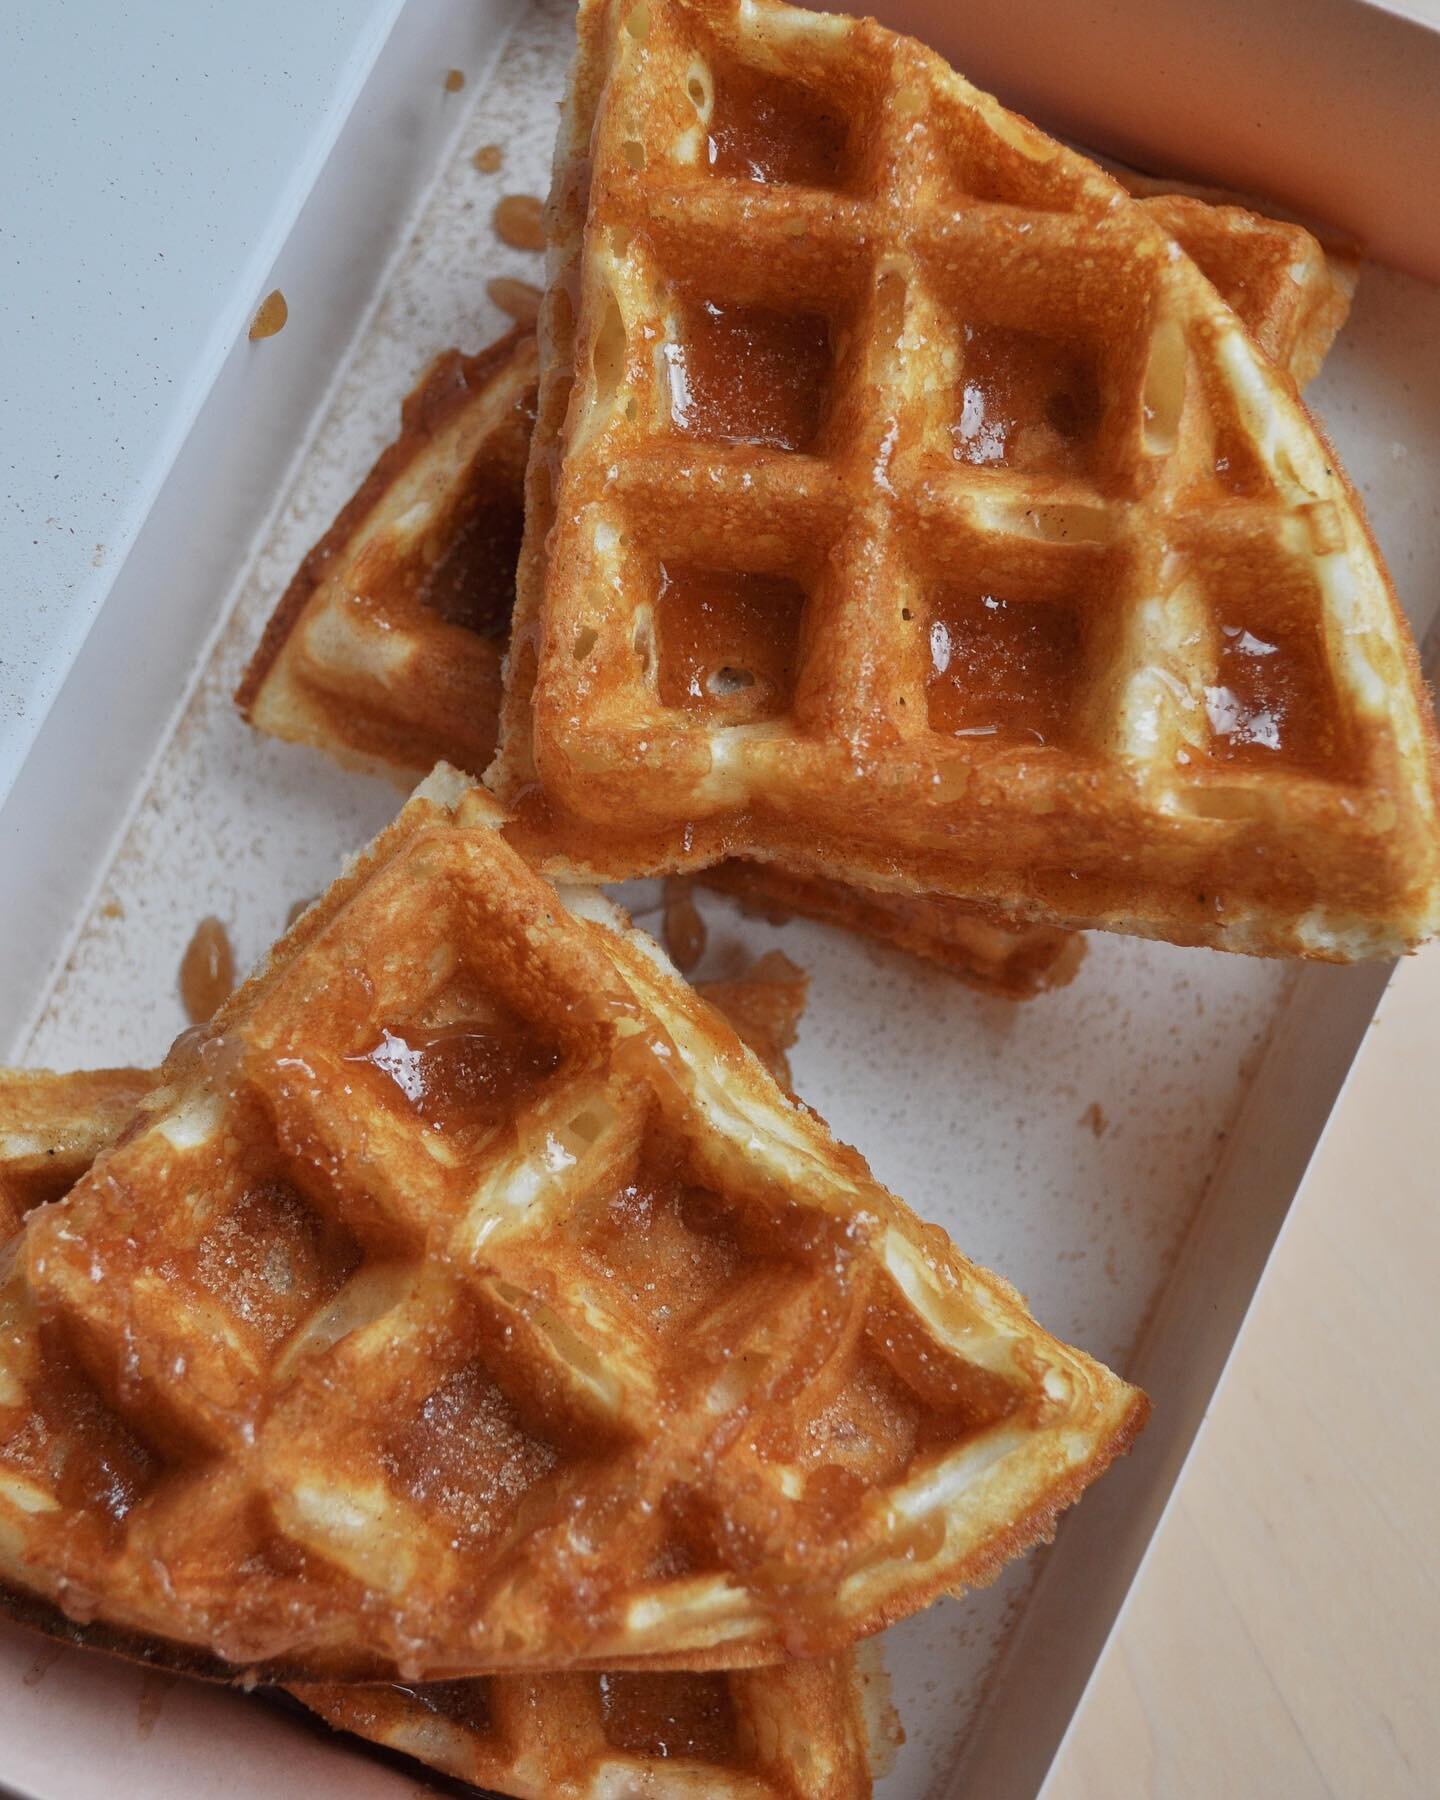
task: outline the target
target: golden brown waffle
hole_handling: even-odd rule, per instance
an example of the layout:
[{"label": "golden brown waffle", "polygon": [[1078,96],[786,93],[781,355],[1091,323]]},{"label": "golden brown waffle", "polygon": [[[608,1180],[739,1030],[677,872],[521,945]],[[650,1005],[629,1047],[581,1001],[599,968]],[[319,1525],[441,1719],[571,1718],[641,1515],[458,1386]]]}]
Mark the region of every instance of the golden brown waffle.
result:
[{"label": "golden brown waffle", "polygon": [[518,328],[476,357],[449,350],[436,357],[403,405],[401,432],[297,571],[264,634],[235,698],[250,722],[275,736],[318,745],[351,765],[421,774],[442,758],[482,771],[494,750],[502,658],[508,639],[523,515],[521,495],[537,377],[534,334]]},{"label": "golden brown waffle", "polygon": [[605,879],[750,855],[832,879],[956,895],[1003,919],[1103,927],[1240,950],[1344,959],[1395,952],[1430,934],[1440,917],[1435,735],[1411,643],[1351,488],[1293,392],[1171,235],[1098,168],[999,107],[917,44],[864,22],[740,0],[588,0],[551,200],[552,278],[542,318],[542,382],[501,749],[489,780],[522,813],[531,845]]},{"label": "golden brown waffle", "polygon": [[[444,1773],[512,1795],[598,1800],[644,1778],[646,1792],[690,1793],[732,1800],[860,1800],[871,1791],[871,1763],[882,1761],[890,1732],[883,1674],[875,1666],[859,1671],[852,1652],[808,1663],[786,1663],[756,1671],[567,1674],[497,1677],[431,1687],[354,1688],[328,1684],[297,1684],[291,1691],[334,1726],[409,1755]],[[156,1074],[140,1070],[56,1074],[0,1069],[0,1195],[13,1194],[21,1212],[63,1193],[113,1141]],[[794,1042],[806,981],[794,965],[772,952],[745,975],[701,988],[786,1084],[784,1049]],[[32,1180],[37,1154],[47,1155],[43,1184]]]},{"label": "golden brown waffle", "polygon": [[[874,1640],[833,1656],[748,1670],[571,1672],[486,1676],[441,1683],[370,1684],[294,1681],[285,1690],[333,1727],[411,1757],[444,1774],[527,1800],[615,1800],[616,1795],[692,1796],[698,1800],[869,1800],[874,1779],[888,1772],[904,1734]],[[77,1625],[54,1608],[0,1585],[0,1611],[64,1644],[192,1676],[225,1674],[225,1667],[153,1640],[113,1632],[102,1624]]]},{"label": "golden brown waffle", "polygon": [[1037,926],[1018,929],[993,924],[945,896],[877,890],[816,876],[790,872],[777,865],[730,858],[702,872],[696,879],[737,899],[746,910],[780,923],[797,913],[921,957],[981,991],[1012,1000],[1022,1000],[1071,982],[1083,961],[1086,942],[1080,933]]},{"label": "golden brown waffle", "polygon": [[426,1687],[296,1686],[292,1691],[333,1725],[412,1756],[452,1776],[526,1800],[613,1800],[625,1796],[666,1796],[678,1800],[860,1800],[872,1792],[872,1767],[886,1755],[883,1683],[873,1703],[851,1653],[827,1659],[749,1671],[681,1672],[504,1676]]},{"label": "golden brown waffle", "polygon": [[589,891],[552,889],[504,843],[500,810],[452,771],[441,770],[167,1070],[126,1139],[17,1238],[0,1303],[0,1578],[81,1617],[217,1657],[235,1668],[418,1680],[548,1667],[730,1667],[835,1650],[945,1592],[983,1580],[1035,1539],[1129,1441],[1144,1416],[1144,1397],[1035,1326],[1012,1291],[921,1224],[774,1081],[644,936]]},{"label": "golden brown waffle", "polygon": [[[480,774],[493,748],[498,692],[499,617],[513,604],[513,569],[500,572],[502,593],[487,599],[498,544],[519,539],[523,508],[523,457],[514,452],[514,408],[533,409],[534,350],[513,335],[480,359],[447,352],[433,363],[402,410],[402,433],[289,585],[236,697],[257,727],[320,748],[343,761],[382,765],[413,781],[439,756]],[[1345,316],[1356,273],[1353,259],[1323,249],[1304,227],[1272,220],[1223,199],[1172,198],[1163,185],[1130,175],[1149,197],[1145,203],[1220,289],[1266,352],[1302,380],[1317,369]],[[763,911],[796,911],[902,948],[985,991],[1019,999],[1071,980],[1084,952],[1079,937],[1042,926],[1014,930],[979,919],[951,899],[871,891],[738,859],[706,872],[706,884],[748,899]],[[484,648],[450,653],[454,632],[431,617],[436,592],[453,593],[460,577],[470,617],[481,619]],[[406,493],[425,495],[426,530],[418,536],[393,491],[402,482]],[[393,679],[439,658],[445,662],[443,677]],[[489,432],[498,434],[499,453],[482,451]],[[476,541],[483,554],[466,564]]]},{"label": "golden brown waffle", "polygon": [[0,1068],[0,1246],[12,1234],[25,1214],[34,1207],[62,1196],[109,1144],[157,1078],[153,1071],[125,1068],[70,1074]]}]

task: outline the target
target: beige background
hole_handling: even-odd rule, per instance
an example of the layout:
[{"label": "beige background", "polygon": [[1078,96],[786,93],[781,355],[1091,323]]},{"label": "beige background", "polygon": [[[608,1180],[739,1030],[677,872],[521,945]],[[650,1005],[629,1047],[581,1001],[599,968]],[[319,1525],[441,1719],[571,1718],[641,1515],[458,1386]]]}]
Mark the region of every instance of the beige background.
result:
[{"label": "beige background", "polygon": [[1295,1205],[1191,1459],[1047,1784],[1044,1800],[1125,1800],[1145,1796],[1235,1800],[1403,1800],[1440,1795],[1440,1430],[1440,944],[1403,964],[1392,982]]}]

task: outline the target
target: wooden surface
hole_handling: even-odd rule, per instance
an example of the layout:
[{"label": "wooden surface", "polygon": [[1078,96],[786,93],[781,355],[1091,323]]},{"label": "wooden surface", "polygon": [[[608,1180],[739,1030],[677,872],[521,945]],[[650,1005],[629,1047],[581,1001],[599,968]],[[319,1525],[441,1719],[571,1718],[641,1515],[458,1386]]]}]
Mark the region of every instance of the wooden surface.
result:
[{"label": "wooden surface", "polygon": [[1393,1800],[1440,1796],[1440,1196],[1440,944],[1403,964],[1391,984],[1297,1199],[1193,1454],[1043,1792],[1046,1800],[1310,1800],[1314,1796]]}]

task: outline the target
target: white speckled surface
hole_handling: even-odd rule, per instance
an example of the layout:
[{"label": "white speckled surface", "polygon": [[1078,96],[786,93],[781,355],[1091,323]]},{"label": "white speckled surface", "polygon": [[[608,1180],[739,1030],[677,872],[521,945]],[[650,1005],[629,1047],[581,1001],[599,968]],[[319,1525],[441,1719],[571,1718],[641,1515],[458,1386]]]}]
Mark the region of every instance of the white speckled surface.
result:
[{"label": "white speckled surface", "polygon": [[0,441],[0,525],[7,593],[0,605],[0,801],[5,792],[228,346],[246,329],[271,260],[402,0],[246,0],[129,1],[123,6],[87,5],[87,0],[19,0],[5,9],[0,68],[0,162],[7,192],[0,234],[0,381],[6,399]]},{"label": "white speckled surface", "polygon": [[[777,928],[740,917],[726,901],[701,898],[711,930],[709,972],[778,945],[813,975],[813,994],[794,1061],[799,1088],[918,1210],[945,1223],[964,1250],[1013,1278],[1049,1327],[1121,1366],[1170,1269],[1292,978],[1281,965],[1098,937],[1074,986],[1020,1008],[978,997],[900,958],[799,921]],[[321,889],[341,859],[393,813],[393,789],[331,768],[312,753],[254,738],[235,717],[228,696],[262,624],[292,569],[393,429],[400,395],[431,353],[453,342],[478,348],[504,325],[483,295],[492,274],[539,279],[539,259],[497,244],[489,215],[501,194],[543,190],[569,36],[566,0],[544,0],[517,30],[488,89],[464,98],[473,110],[454,159],[418,224],[413,246],[349,364],[297,478],[233,598],[233,613],[25,1046],[27,1060],[61,1066],[156,1058],[183,1023],[175,981],[181,953],[197,918],[213,911],[229,924],[241,962],[254,958],[282,927],[291,902]],[[1394,276],[1368,272],[1354,320],[1314,397],[1369,501],[1404,597],[1421,608],[1440,590],[1434,471],[1440,454],[1440,305],[1435,294]],[[964,1603],[949,1602],[889,1634],[888,1653],[909,1741],[883,1791],[889,1800],[917,1800],[943,1783],[999,1642],[1032,1577],[1027,1564]],[[504,146],[503,170],[482,176],[470,159],[485,142]]]}]

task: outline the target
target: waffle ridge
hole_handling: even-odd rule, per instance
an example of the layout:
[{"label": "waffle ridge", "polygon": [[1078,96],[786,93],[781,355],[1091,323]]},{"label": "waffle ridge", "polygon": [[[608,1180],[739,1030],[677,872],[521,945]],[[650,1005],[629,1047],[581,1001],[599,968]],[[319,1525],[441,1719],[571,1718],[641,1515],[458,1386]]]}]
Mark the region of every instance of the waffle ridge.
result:
[{"label": "waffle ridge", "polygon": [[[975,1268],[883,1191],[807,1110],[787,1101],[731,1031],[598,896],[552,889],[505,844],[500,809],[452,771],[440,771],[167,1072],[129,1135],[59,1204],[31,1217],[10,1257],[0,1352],[8,1402],[0,1451],[0,1577],[70,1612],[272,1673],[421,1680],[549,1667],[729,1667],[836,1650],[945,1591],[982,1580],[1040,1535],[1139,1428],[1143,1397],[1033,1324],[1005,1283]],[[52,1437],[71,1446],[60,1476],[34,1446]]]},{"label": "waffle ridge", "polygon": [[[1348,959],[1412,946],[1440,916],[1435,737],[1411,644],[1351,488],[1293,391],[1175,240],[1107,175],[973,88],[926,50],[877,26],[755,0],[595,0],[581,9],[581,43],[551,199],[552,277],[541,317],[542,383],[496,790],[523,814],[539,850],[608,877],[749,855],[865,885],[951,892],[1004,918],[1104,927],[1239,950]],[[719,683],[684,698],[675,683],[706,658]]]}]

